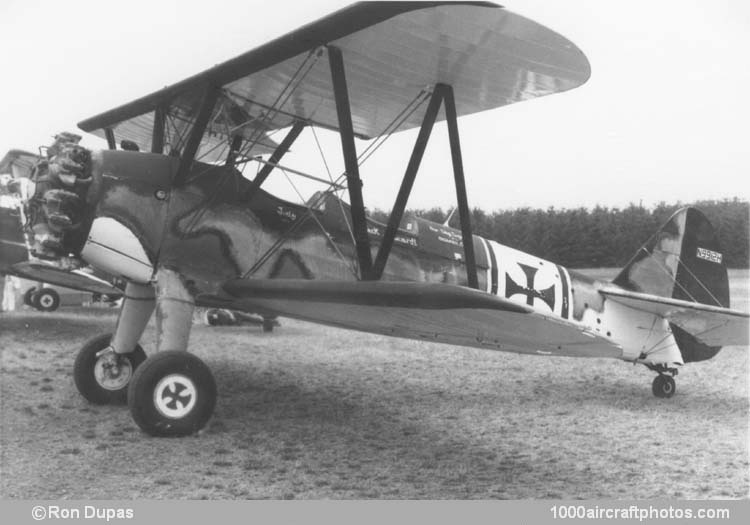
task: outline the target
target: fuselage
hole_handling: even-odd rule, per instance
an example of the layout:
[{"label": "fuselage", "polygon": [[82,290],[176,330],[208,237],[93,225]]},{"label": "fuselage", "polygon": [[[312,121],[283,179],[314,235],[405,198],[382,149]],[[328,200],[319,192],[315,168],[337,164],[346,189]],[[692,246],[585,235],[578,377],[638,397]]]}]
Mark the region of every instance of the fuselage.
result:
[{"label": "fuselage", "polygon": [[[199,306],[221,296],[223,282],[239,278],[296,278],[330,280],[356,280],[358,274],[348,206],[332,194],[315,195],[306,206],[290,203],[260,190],[250,193],[251,184],[236,169],[195,163],[186,185],[174,188],[171,182],[179,160],[162,155],[117,151],[103,151],[92,154],[93,181],[86,197],[90,230],[80,253],[86,261],[102,270],[135,282],[147,283],[161,267],[178,272]],[[623,348],[622,359],[635,360],[660,338],[671,337],[665,320],[608,301],[597,291],[603,284],[557,264],[474,235],[479,290],[530,306],[543,315],[576,323],[583,329],[617,341]],[[468,284],[461,234],[458,230],[414,216],[404,217],[381,279],[464,285]],[[385,229],[383,224],[367,220],[374,258]],[[675,344],[666,355],[657,356],[661,362],[682,362]]]}]

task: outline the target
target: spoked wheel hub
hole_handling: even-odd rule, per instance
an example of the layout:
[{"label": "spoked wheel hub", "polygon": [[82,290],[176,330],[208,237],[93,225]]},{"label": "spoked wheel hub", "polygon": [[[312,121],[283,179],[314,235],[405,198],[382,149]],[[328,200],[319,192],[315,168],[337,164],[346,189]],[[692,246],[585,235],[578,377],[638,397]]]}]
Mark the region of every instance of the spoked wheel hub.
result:
[{"label": "spoked wheel hub", "polygon": [[116,354],[113,350],[109,350],[104,354],[99,356],[94,365],[94,376],[98,384],[106,390],[113,391],[121,390],[126,387],[133,375],[134,369],[130,360]]},{"label": "spoked wheel hub", "polygon": [[120,354],[115,352],[111,345],[112,334],[103,334],[88,341],[80,350],[75,361],[73,375],[77,389],[88,401],[98,404],[124,404],[127,399],[127,389],[137,367],[147,358],[140,345],[136,345],[132,352]]}]

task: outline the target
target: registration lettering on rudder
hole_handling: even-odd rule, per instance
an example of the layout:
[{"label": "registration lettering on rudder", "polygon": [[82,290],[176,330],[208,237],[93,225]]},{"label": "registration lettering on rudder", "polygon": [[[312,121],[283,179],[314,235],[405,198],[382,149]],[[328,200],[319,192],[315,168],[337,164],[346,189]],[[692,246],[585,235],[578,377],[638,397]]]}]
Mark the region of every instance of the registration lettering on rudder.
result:
[{"label": "registration lettering on rudder", "polygon": [[697,257],[714,263],[721,264],[722,262],[722,255],[721,253],[710,250],[704,248],[698,247],[697,250]]}]

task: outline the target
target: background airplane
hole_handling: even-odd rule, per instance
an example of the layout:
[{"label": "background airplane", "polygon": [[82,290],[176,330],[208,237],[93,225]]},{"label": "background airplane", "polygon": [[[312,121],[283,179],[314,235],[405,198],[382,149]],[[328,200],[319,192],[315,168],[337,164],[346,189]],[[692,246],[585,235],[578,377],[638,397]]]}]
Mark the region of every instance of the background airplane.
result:
[{"label": "background airplane", "polygon": [[10,150],[0,161],[0,273],[4,273],[14,264],[27,261],[29,256],[28,249],[28,243],[21,226],[23,221],[21,197],[17,195],[7,187],[14,178],[29,177],[34,164],[40,159],[37,155],[20,150]]},{"label": "background airplane", "polygon": [[[114,334],[97,337],[83,348],[76,359],[74,378],[83,396],[96,403],[128,401],[134,420],[153,435],[183,435],[200,429],[210,418],[217,393],[209,368],[186,350],[195,305],[267,310],[312,321],[390,335],[532,354],[617,358],[644,365],[658,373],[652,388],[656,396],[669,397],[676,391],[673,378],[681,364],[713,357],[722,344],[747,344],[747,313],[730,310],[726,272],[712,227],[697,209],[681,209],[638,253],[613,283],[594,282],[555,264],[472,235],[457,122],[457,117],[575,88],[589,79],[587,58],[572,43],[547,28],[491,4],[403,2],[356,4],[198,75],[80,123],[81,129],[106,137],[110,150],[93,152],[70,142],[50,158],[49,172],[63,175],[45,191],[67,192],[64,207],[72,226],[60,239],[59,257],[78,257],[128,281],[125,300]],[[461,230],[403,215],[434,122],[445,119],[447,125]],[[384,137],[409,129],[420,130],[387,225],[366,219],[358,167]],[[337,130],[347,173],[328,179],[279,163],[304,128]],[[260,188],[274,169],[329,183],[329,188],[301,205],[278,199]],[[137,342],[155,310],[159,351],[147,359]],[[249,165],[258,169],[251,183],[237,168]],[[371,147],[360,153],[355,139],[372,139]],[[287,133],[277,146],[268,137],[279,131]],[[348,192],[349,205],[338,197],[342,189]]]}]

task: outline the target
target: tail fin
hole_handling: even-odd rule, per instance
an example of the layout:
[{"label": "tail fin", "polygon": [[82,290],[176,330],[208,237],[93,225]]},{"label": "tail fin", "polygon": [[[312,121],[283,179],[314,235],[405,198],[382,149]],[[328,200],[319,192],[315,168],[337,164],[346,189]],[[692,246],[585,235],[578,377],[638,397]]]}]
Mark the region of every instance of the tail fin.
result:
[{"label": "tail fin", "polygon": [[[657,233],[646,242],[616,278],[613,283],[627,290],[657,295],[670,298],[728,308],[730,307],[728,277],[723,255],[716,232],[706,217],[697,209],[688,207],[678,210]],[[722,347],[710,347],[698,341],[689,333],[671,323],[673,334],[683,356],[684,363],[712,358]]]}]

